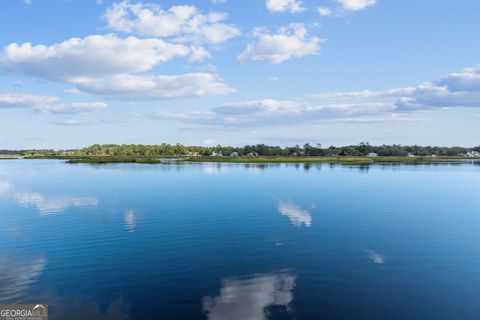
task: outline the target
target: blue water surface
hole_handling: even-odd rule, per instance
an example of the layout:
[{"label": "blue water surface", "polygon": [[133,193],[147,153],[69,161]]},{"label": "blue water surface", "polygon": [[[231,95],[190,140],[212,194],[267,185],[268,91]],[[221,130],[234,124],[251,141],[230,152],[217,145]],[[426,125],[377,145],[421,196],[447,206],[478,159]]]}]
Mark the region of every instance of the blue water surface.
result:
[{"label": "blue water surface", "polygon": [[0,165],[0,303],[48,303],[51,319],[335,319],[436,319],[461,320],[480,319],[480,164],[473,162],[451,164],[345,166],[339,165],[274,165],[202,163],[149,165],[133,164],[91,165],[49,160],[1,160]]}]

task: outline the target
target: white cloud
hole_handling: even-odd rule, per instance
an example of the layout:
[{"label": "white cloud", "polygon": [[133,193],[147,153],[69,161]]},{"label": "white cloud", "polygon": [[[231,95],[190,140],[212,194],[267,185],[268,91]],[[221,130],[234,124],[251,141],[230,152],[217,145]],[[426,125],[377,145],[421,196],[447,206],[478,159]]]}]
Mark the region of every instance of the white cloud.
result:
[{"label": "white cloud", "polygon": [[298,23],[278,29],[276,33],[270,34],[262,29],[258,29],[254,32],[257,39],[255,43],[248,44],[247,49],[238,56],[238,60],[242,62],[251,61],[267,61],[273,64],[278,64],[283,62],[292,58],[297,58],[318,53],[320,49],[319,45],[323,40],[315,36],[308,36],[308,32],[304,24]]},{"label": "white cloud", "polygon": [[90,79],[86,78],[77,83],[78,88],[82,91],[109,97],[130,100],[153,100],[174,98],[190,96],[198,96],[221,95],[234,92],[215,75],[207,73],[191,73],[187,74],[173,76],[135,75],[129,75],[125,74],[112,76],[99,79]]},{"label": "white cloud", "polygon": [[385,97],[401,97],[407,95],[411,95],[415,91],[415,87],[408,87],[404,88],[396,88],[378,91],[365,90],[361,91],[346,92],[342,92],[322,93],[310,95],[310,97],[314,99],[329,100],[352,99],[380,98]]},{"label": "white cloud", "polygon": [[107,108],[107,104],[102,102],[76,102],[72,103],[49,104],[41,106],[34,108],[35,111],[42,113],[67,114],[71,114],[91,112],[98,111]]},{"label": "white cloud", "polygon": [[19,93],[5,93],[0,95],[0,108],[28,108],[40,113],[63,114],[86,113],[101,110],[107,108],[107,104],[100,102],[83,102],[63,103],[59,102],[60,98],[52,96],[42,96]]},{"label": "white cloud", "polygon": [[328,104],[306,104],[298,101],[265,99],[228,104],[208,111],[195,111],[183,113],[168,112],[160,111],[142,116],[147,119],[159,119],[177,121],[192,124],[211,126],[232,127],[256,127],[296,125],[303,123],[315,122],[336,119],[359,117],[371,115],[378,115],[393,112],[395,108],[394,103],[366,103],[360,104],[350,103]]},{"label": "white cloud", "polygon": [[301,227],[303,225],[307,227],[311,227],[312,223],[312,218],[311,213],[307,210],[303,209],[299,206],[293,202],[289,202],[279,201],[277,205],[277,209],[280,214],[287,216],[292,224],[297,227]]},{"label": "white cloud", "polygon": [[83,38],[73,38],[58,44],[49,46],[43,45],[33,45],[29,43],[18,44],[14,42],[5,48],[0,57],[0,67],[7,71],[31,75],[50,80],[76,83],[85,78],[99,77],[121,73],[140,72],[149,70],[159,63],[168,61],[178,57],[186,57],[192,52],[191,48],[183,45],[167,43],[160,39],[142,39],[131,37],[123,39],[111,34],[105,35],[94,35]]},{"label": "white cloud", "polygon": [[331,9],[330,9],[326,7],[319,7],[318,10],[318,14],[319,12],[320,16],[330,16],[332,13]]},{"label": "white cloud", "polygon": [[288,309],[289,305],[293,300],[293,289],[295,286],[296,276],[286,273],[280,273],[278,274],[261,274],[245,279],[227,279],[223,280],[219,295],[214,297],[208,296],[204,297],[202,303],[204,312],[206,312],[208,320],[231,319],[265,320],[268,318],[268,308],[274,306]]},{"label": "white cloud", "polygon": [[277,76],[271,76],[267,78],[269,79],[267,80],[272,81],[278,81],[281,79]]},{"label": "white cloud", "polygon": [[143,36],[164,37],[173,37],[173,41],[218,44],[224,42],[241,34],[237,27],[221,22],[228,18],[228,14],[224,13],[212,12],[204,14],[192,5],[173,6],[167,10],[156,4],[130,3],[128,0],[123,2],[114,4],[108,9],[105,15],[108,28],[112,30],[141,35]]},{"label": "white cloud", "polygon": [[32,1],[30,0],[22,0],[22,2],[28,5],[31,5],[32,3]]},{"label": "white cloud", "polygon": [[0,67],[9,72],[26,74],[50,80],[75,84],[78,90],[118,99],[136,99],[141,100],[170,98],[188,96],[200,96],[224,94],[234,91],[213,74],[207,73],[194,73],[168,76],[160,75],[148,75],[143,72],[150,70],[158,64],[179,57],[187,57],[191,60],[198,61],[210,55],[204,48],[193,45],[189,47],[179,44],[171,44],[159,39],[141,39],[133,37],[122,39],[113,34],[104,35],[90,36],[82,39],[78,38],[73,38],[62,43],[49,46],[39,45],[34,46],[30,43],[18,44],[14,43],[7,46],[0,57]]},{"label": "white cloud", "polygon": [[159,119],[175,121],[206,127],[262,127],[295,125],[331,121],[364,123],[379,122],[391,122],[400,123],[430,121],[430,119],[419,117],[410,117],[402,116],[407,112],[412,112],[450,107],[480,107],[480,67],[466,69],[462,72],[449,74],[436,81],[424,83],[415,87],[395,88],[377,91],[370,90],[347,92],[337,92],[313,94],[303,99],[287,100],[263,99],[231,103],[208,110],[186,112],[182,113],[160,111],[144,115],[136,115],[146,119]]},{"label": "white cloud", "polygon": [[396,88],[378,91],[373,91],[367,90],[363,91],[324,93],[311,95],[310,98],[324,100],[329,100],[352,99],[358,100],[367,99],[390,99],[395,106],[396,111],[411,111],[436,108],[453,107],[480,107],[480,67],[468,68],[462,72],[448,74],[442,77],[437,81],[423,83],[415,87]]},{"label": "white cloud", "polygon": [[267,9],[271,12],[286,12],[286,11],[294,13],[303,11],[306,9],[302,7],[302,2],[298,0],[266,0],[266,5]]},{"label": "white cloud", "polygon": [[29,108],[37,106],[47,105],[58,101],[58,97],[50,96],[41,96],[28,94],[14,93],[4,93],[0,95],[0,108]]},{"label": "white cloud", "polygon": [[364,9],[370,6],[372,6],[376,4],[376,0],[334,0],[341,5],[344,10],[351,11],[359,11]]},{"label": "white cloud", "polygon": [[77,88],[70,88],[72,89],[67,89],[63,90],[63,92],[68,94],[79,95],[84,94]]},{"label": "white cloud", "polygon": [[99,123],[98,120],[89,118],[81,118],[77,119],[68,119],[55,122],[55,124],[63,126],[78,126],[89,125]]},{"label": "white cloud", "polygon": [[434,83],[439,86],[444,86],[448,88],[450,92],[469,91],[480,91],[480,66],[477,66],[473,68],[465,68],[462,72],[458,73],[452,73],[444,76],[438,81]]},{"label": "white cloud", "polygon": [[190,48],[191,50],[191,54],[189,60],[192,61],[201,61],[205,59],[205,58],[209,58],[212,56],[211,55],[205,48],[198,46],[192,46]]}]

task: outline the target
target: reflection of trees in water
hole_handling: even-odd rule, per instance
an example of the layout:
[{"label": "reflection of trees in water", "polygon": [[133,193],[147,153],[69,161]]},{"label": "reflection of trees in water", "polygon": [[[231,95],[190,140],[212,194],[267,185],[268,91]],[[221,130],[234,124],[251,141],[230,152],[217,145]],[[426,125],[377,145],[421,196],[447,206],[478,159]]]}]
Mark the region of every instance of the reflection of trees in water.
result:
[{"label": "reflection of trees in water", "polygon": [[296,276],[285,272],[271,274],[260,274],[245,278],[234,278],[222,280],[222,285],[218,296],[207,296],[203,298],[202,304],[209,320],[225,319],[234,320],[241,320],[245,319],[254,320],[263,320],[268,318],[268,314],[273,310],[280,308],[289,313],[290,309],[290,305],[293,300],[293,290],[296,280]]}]

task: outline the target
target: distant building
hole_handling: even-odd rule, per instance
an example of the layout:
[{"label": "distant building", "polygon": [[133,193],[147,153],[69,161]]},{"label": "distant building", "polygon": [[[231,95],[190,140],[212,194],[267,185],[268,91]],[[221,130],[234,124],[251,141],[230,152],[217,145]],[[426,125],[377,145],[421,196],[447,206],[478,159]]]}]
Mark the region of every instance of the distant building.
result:
[{"label": "distant building", "polygon": [[469,151],[471,152],[467,152],[466,156],[469,157],[473,157],[471,158],[476,157],[474,158],[479,157],[480,157],[480,152],[476,151]]},{"label": "distant building", "polygon": [[213,151],[211,155],[213,157],[221,157],[223,156],[222,151],[217,151],[219,152]]},{"label": "distant building", "polygon": [[198,157],[199,155],[199,153],[197,152],[193,152],[189,151],[187,154],[187,156],[194,157]]},{"label": "distant building", "polygon": [[238,157],[238,152],[233,152],[229,155],[232,157]]},{"label": "distant building", "polygon": [[367,157],[378,157],[378,154],[373,152],[369,153],[368,152]]},{"label": "distant building", "polygon": [[260,155],[256,152],[250,152],[252,153],[248,153],[247,156],[250,157],[257,157]]},{"label": "distant building", "polygon": [[413,158],[417,156],[411,153],[408,153],[408,157]]}]

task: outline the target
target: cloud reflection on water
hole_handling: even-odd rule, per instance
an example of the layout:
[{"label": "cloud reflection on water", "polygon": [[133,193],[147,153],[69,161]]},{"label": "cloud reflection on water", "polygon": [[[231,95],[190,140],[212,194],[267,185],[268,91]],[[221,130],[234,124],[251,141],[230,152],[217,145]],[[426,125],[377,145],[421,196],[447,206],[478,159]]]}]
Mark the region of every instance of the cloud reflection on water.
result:
[{"label": "cloud reflection on water", "polygon": [[8,192],[10,189],[10,183],[8,181],[0,180],[0,195],[3,194],[8,193]]},{"label": "cloud reflection on water", "polygon": [[10,302],[11,303],[18,303],[22,301],[30,284],[36,281],[36,280],[43,272],[47,264],[47,259],[42,255],[30,258],[24,258],[14,255],[9,255],[0,262],[0,301],[4,303]]},{"label": "cloud reflection on water", "polygon": [[70,207],[96,207],[99,202],[97,198],[89,197],[65,196],[48,196],[40,193],[34,192],[23,192],[14,194],[14,198],[17,203],[23,206],[28,207],[32,206],[37,209],[40,215],[48,215],[61,213],[61,212]]},{"label": "cloud reflection on water", "polygon": [[137,224],[136,225],[137,218],[135,212],[132,210],[127,210],[124,214],[124,225],[128,232],[134,232],[135,229]]},{"label": "cloud reflection on water", "polygon": [[268,318],[268,308],[274,306],[285,307],[288,311],[290,303],[294,300],[292,291],[295,286],[296,280],[296,276],[288,273],[278,273],[276,274],[261,274],[243,279],[227,279],[223,280],[219,295],[214,297],[209,296],[203,297],[203,309],[207,314],[209,320],[229,319],[230,320],[241,320],[245,319],[254,320],[263,320]]},{"label": "cloud reflection on water", "polygon": [[303,209],[298,205],[292,202],[279,201],[277,204],[277,209],[279,213],[283,215],[288,217],[291,223],[296,227],[300,227],[303,225],[307,227],[311,227],[312,223],[312,218],[311,213],[307,210]]},{"label": "cloud reflection on water", "polygon": [[378,264],[384,264],[386,260],[386,257],[383,255],[373,250],[366,250],[367,256],[373,263]]}]

